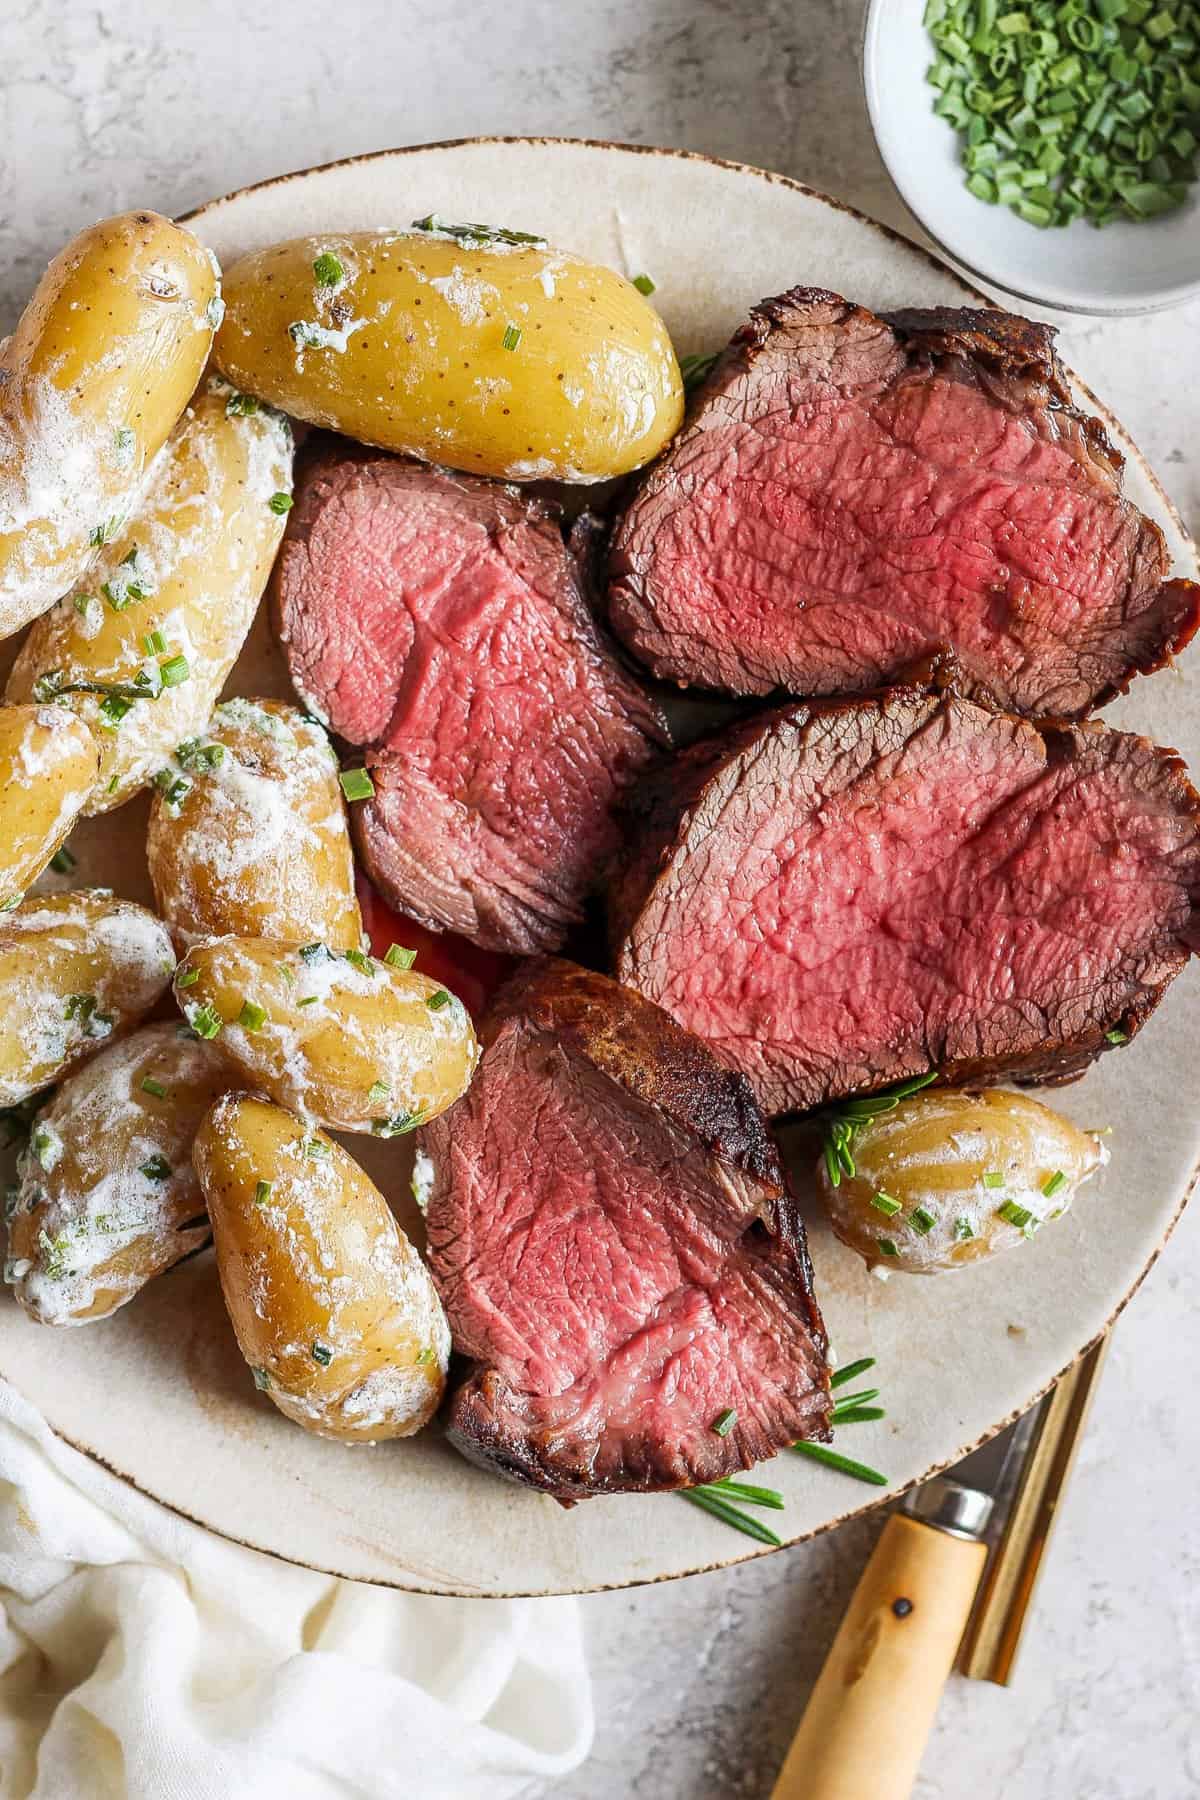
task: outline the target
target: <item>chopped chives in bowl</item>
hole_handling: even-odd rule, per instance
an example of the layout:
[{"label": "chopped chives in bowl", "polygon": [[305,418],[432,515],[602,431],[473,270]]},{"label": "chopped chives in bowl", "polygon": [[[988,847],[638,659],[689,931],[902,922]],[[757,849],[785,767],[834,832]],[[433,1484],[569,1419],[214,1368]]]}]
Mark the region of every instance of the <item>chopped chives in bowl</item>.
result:
[{"label": "chopped chives in bowl", "polygon": [[1192,0],[1173,5],[1146,0],[928,0],[923,18],[936,52],[926,77],[935,92],[934,111],[959,133],[966,188],[987,204],[1002,204],[1038,228],[1063,226],[1083,217],[1096,226],[1155,217],[1181,206],[1197,173],[1196,153],[1200,136],[1200,6]]}]

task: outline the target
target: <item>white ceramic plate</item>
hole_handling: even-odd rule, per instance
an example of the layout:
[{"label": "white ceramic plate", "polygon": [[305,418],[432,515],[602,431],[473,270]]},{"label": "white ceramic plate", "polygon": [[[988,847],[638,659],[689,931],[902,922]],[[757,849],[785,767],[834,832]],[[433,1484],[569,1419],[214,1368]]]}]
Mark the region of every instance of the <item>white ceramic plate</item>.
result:
[{"label": "white ceramic plate", "polygon": [[[32,1325],[9,1299],[0,1302],[0,1370],[33,1400],[62,1435],[167,1504],[221,1533],[288,1559],[356,1578],[434,1592],[472,1594],[570,1592],[662,1579],[760,1554],[752,1542],[672,1496],[592,1500],[570,1511],[467,1466],[432,1430],[411,1443],[351,1449],[305,1435],[255,1392],[224,1317],[210,1253],[172,1271],[107,1323],[63,1333]],[[481,141],[385,154],[267,183],[204,208],[192,222],[224,260],[268,241],[319,229],[405,224],[426,212],[524,226],[629,273],[648,271],[681,351],[720,345],[754,300],[798,282],[827,285],[874,307],[968,300],[960,281],[918,249],[834,202],[774,175],[670,152],[548,141]],[[889,1418],[843,1433],[843,1446],[887,1471],[897,1489],[954,1458],[1028,1404],[1107,1326],[1152,1261],[1180,1210],[1200,1149],[1200,1068],[1194,1053],[1196,977],[1182,977],[1136,1047],[1106,1059],[1060,1101],[1076,1120],[1114,1125],[1112,1165],[1067,1218],[1018,1253],[940,1280],[896,1277],[883,1286],[818,1223],[811,1234],[820,1300],[841,1361],[875,1354]],[[881,1495],[785,1453],[768,1468],[788,1507],[774,1519],[792,1540],[819,1532]],[[72,837],[83,875],[144,896],[142,801]],[[1141,682],[1119,715],[1200,761],[1200,692],[1176,673]],[[1180,571],[1195,573],[1195,556],[1154,480],[1119,427],[1130,496],[1161,521]],[[236,692],[288,691],[262,621],[230,684]],[[404,1210],[408,1165],[403,1142],[349,1142]]]},{"label": "white ceramic plate", "polygon": [[922,0],[871,0],[864,33],[863,76],[869,113],[881,155],[908,208],[956,266],[1007,293],[1061,310],[1110,315],[1146,312],[1177,305],[1200,292],[1200,182],[1178,210],[1148,222],[1119,221],[1099,231],[1083,220],[1061,229],[1039,229],[1005,207],[983,203],[965,188],[957,133],[932,110],[935,96],[924,77],[935,52],[923,22]]}]

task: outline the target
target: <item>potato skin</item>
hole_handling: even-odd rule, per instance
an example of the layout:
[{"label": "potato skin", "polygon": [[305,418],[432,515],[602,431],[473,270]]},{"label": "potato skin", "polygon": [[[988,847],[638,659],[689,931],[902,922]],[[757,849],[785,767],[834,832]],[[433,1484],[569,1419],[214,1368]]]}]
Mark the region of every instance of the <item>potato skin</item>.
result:
[{"label": "potato skin", "polygon": [[[213,377],[196,397],[167,445],[136,510],[100,556],[85,580],[33,625],[12,669],[5,698],[12,703],[38,700],[75,683],[115,684],[125,691],[181,654],[187,659],[187,677],[154,697],[134,698],[123,718],[107,716],[105,694],[63,691],[60,699],[90,726],[101,748],[99,779],[85,811],[91,816],[118,806],[159,772],[177,745],[201,732],[247,635],[280,540],[285,519],[269,505],[274,493],[291,493],[292,442],[288,424],[270,412],[229,413],[227,385]],[[146,639],[158,630],[166,650],[147,650]]]},{"label": "potato skin", "polygon": [[[181,1035],[173,1022],[152,1024],[109,1046],[64,1081],[37,1116],[20,1163],[20,1179],[9,1219],[9,1248],[4,1273],[23,1309],[39,1323],[73,1327],[106,1317],[133,1298],[148,1281],[209,1240],[209,1224],[191,1160],[192,1143],[201,1118],[231,1082],[227,1067],[215,1046]],[[146,1079],[165,1093],[145,1090]]]},{"label": "potato skin", "polygon": [[[400,970],[357,952],[337,954],[318,944],[298,948],[263,939],[226,937],[195,945],[176,971],[175,996],[194,1029],[210,1030],[218,1024],[220,1046],[248,1084],[278,1104],[336,1130],[398,1136],[444,1111],[467,1088],[480,1052],[466,1008],[439,983],[414,971]],[[246,1003],[266,1014],[260,1023],[240,1023]]]},{"label": "potato skin", "polygon": [[0,907],[15,903],[61,847],[96,783],[99,765],[99,749],[86,725],[61,707],[32,705],[0,707]]},{"label": "potato skin", "polygon": [[[466,471],[516,481],[548,478],[584,483],[619,475],[648,463],[680,427],[684,393],[675,354],[662,319],[635,287],[611,270],[543,245],[466,244],[439,232],[359,232],[303,237],[241,258],[225,275],[226,314],[214,348],[215,361],[229,379],[296,416],[366,442]],[[326,257],[342,277],[323,284],[316,265]]]},{"label": "potato skin", "polygon": [[[856,1174],[833,1185],[823,1159],[818,1168],[818,1188],[837,1237],[861,1254],[872,1268],[929,1274],[955,1269],[1023,1243],[1026,1237],[1070,1207],[1075,1191],[1108,1160],[1104,1142],[1027,1095],[994,1088],[977,1094],[938,1089],[919,1093],[867,1122],[852,1143]],[[1000,1208],[1011,1202],[1032,1215],[1026,1228],[1001,1216]],[[912,1216],[921,1207],[932,1223]]]},{"label": "potato skin", "polygon": [[0,920],[0,1106],[16,1105],[98,1051],[107,1041],[128,1031],[157,1003],[169,985],[174,963],[173,947],[165,926],[147,909],[97,889],[30,897]]},{"label": "potato skin", "polygon": [[354,884],[354,867],[336,755],[322,726],[293,707],[277,701],[236,699],[218,706],[201,738],[177,753],[152,803],[147,848],[150,874],[159,909],[183,947],[211,936],[269,937],[281,943],[327,942],[334,949],[359,949],[363,930]]},{"label": "potato skin", "polygon": [[378,1191],[343,1148],[278,1107],[245,1094],[230,1094],[215,1103],[197,1133],[192,1156],[211,1219],[221,1284],[238,1342],[259,1386],[285,1415],[317,1434],[352,1442],[412,1435],[434,1415],[444,1390],[450,1347],[450,1333],[431,1278]]},{"label": "potato skin", "polygon": [[53,603],[78,577],[94,555],[96,534],[128,511],[149,465],[180,416],[206,363],[220,306],[218,271],[210,254],[192,233],[155,213],[140,210],[104,220],[83,231],[51,262],[10,339],[0,345],[0,638],[10,635]]}]

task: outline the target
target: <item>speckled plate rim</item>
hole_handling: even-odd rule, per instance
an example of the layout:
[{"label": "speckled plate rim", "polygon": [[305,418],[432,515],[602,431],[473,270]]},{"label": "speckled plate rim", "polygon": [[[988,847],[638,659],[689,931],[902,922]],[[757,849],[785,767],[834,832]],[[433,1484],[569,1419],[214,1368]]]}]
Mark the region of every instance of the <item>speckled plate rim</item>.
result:
[{"label": "speckled plate rim", "polygon": [[[255,192],[297,182],[331,171],[431,152],[495,146],[583,148],[647,158],[677,159],[711,166],[794,191],[850,217],[956,282],[966,300],[992,306],[996,302],[973,286],[958,266],[902,233],[841,200],[796,179],[748,164],[674,147],[662,147],[587,138],[485,134],[390,148],[336,159],[252,182],[179,215],[182,223],[195,223],[221,207]],[[776,1553],[773,1546],[752,1546],[745,1540],[731,1540],[731,1554],[656,1575],[627,1577],[611,1582],[596,1581],[568,1589],[494,1586],[484,1593],[470,1587],[440,1586],[435,1589],[381,1575],[357,1576],[322,1561],[295,1556],[217,1526],[155,1492],[77,1434],[51,1426],[53,1435],[137,1492],[182,1519],[229,1542],[291,1565],[339,1579],[359,1580],[401,1592],[436,1593],[449,1597],[505,1599],[618,1591],[716,1571]],[[892,1504],[900,1494],[956,1462],[1003,1429],[1041,1399],[1112,1328],[1160,1257],[1200,1180],[1200,1163],[1197,1159],[1174,1213],[1167,1219],[1143,1266],[1114,1306],[1101,1331],[1093,1332],[1066,1362],[995,1423],[877,1498],[869,1489],[858,1504],[846,1506],[818,1524],[790,1535],[779,1549],[805,1543],[876,1508]],[[1108,426],[1115,427],[1126,450],[1131,450],[1140,472],[1194,557],[1196,548],[1177,510],[1148,462],[1108,407],[1071,371],[1072,383]],[[19,1391],[21,1387],[0,1370],[0,1375]]]}]

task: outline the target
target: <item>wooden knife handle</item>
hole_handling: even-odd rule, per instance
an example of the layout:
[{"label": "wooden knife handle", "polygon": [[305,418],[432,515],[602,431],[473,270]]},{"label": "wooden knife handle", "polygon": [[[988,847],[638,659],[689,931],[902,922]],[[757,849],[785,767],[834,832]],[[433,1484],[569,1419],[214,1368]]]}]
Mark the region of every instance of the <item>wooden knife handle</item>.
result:
[{"label": "wooden knife handle", "polygon": [[908,1800],[946,1678],[952,1667],[988,1554],[985,1543],[962,1538],[896,1513],[888,1521],[859,1582],[817,1682],[773,1792],[773,1800]]}]

